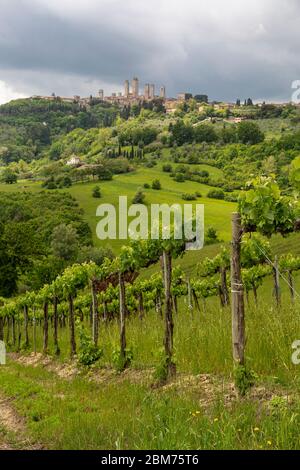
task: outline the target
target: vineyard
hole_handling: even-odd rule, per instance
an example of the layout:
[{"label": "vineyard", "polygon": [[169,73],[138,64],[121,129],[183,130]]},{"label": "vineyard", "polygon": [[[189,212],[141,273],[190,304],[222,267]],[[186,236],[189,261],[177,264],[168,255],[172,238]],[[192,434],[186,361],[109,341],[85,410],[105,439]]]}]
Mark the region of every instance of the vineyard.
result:
[{"label": "vineyard", "polygon": [[[172,268],[172,259],[184,256],[186,240],[180,241],[159,240],[153,241],[135,241],[122,249],[119,256],[112,260],[106,259],[101,266],[91,263],[70,266],[50,284],[35,292],[28,292],[11,300],[1,299],[0,338],[5,340],[11,351],[49,354],[76,359],[82,366],[90,366],[100,360],[104,354],[110,365],[121,373],[134,362],[147,367],[154,364],[143,364],[143,354],[139,357],[140,344],[145,340],[145,329],[149,328],[148,320],[155,329],[156,343],[151,348],[156,353],[154,379],[162,383],[176,375],[176,338],[180,333],[183,323],[206,321],[208,298],[219,298],[219,310],[225,314],[221,322],[228,322],[228,308],[232,303],[232,344],[237,388],[243,396],[250,387],[252,370],[248,368],[245,351],[246,346],[244,292],[249,308],[254,309],[249,299],[252,292],[255,308],[259,310],[259,289],[267,279],[273,279],[274,312],[275,318],[281,307],[281,282],[289,288],[291,306],[296,309],[298,296],[294,278],[300,267],[300,259],[291,254],[273,257],[268,239],[273,233],[279,232],[286,235],[298,229],[298,208],[281,193],[272,179],[260,179],[253,182],[253,187],[241,197],[239,205],[240,213],[233,216],[233,232],[232,249],[225,248],[213,259],[206,259],[197,266],[197,278],[188,278],[180,267]],[[136,344],[133,352],[127,333],[127,322],[130,326],[139,322],[143,338],[135,338]],[[162,269],[147,279],[140,279],[139,272],[159,262]],[[114,343],[109,345],[110,358],[102,345],[107,342],[108,335]],[[228,347],[226,358],[230,357],[230,335],[225,340]],[[174,344],[174,323],[177,331]],[[201,370],[200,361],[196,369]],[[162,345],[157,344],[160,336]]]}]

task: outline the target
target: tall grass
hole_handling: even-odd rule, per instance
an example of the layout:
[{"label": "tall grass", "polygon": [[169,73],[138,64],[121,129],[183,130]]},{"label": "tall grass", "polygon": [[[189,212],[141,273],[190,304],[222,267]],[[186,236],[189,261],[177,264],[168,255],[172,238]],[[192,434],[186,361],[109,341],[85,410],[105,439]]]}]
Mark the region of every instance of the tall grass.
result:
[{"label": "tall grass", "polygon": [[[246,306],[246,332],[247,336],[246,355],[249,366],[258,374],[262,376],[271,376],[282,382],[286,383],[297,379],[298,369],[291,363],[292,344],[295,340],[300,338],[300,305],[298,301],[294,306],[290,301],[287,290],[283,288],[282,306],[278,309],[270,296],[271,288],[269,279],[261,290],[260,300],[257,307],[250,295],[250,304]],[[179,304],[179,313],[174,316],[175,329],[174,334],[174,340],[175,358],[179,372],[190,374],[207,373],[229,375],[232,371],[231,326],[231,313],[230,308],[220,308],[218,298],[212,298],[200,304],[201,311],[189,311],[183,298]],[[140,369],[154,367],[158,364],[160,351],[163,344],[164,324],[163,320],[157,312],[151,310],[142,321],[138,317],[133,315],[127,319],[127,343],[133,354],[132,367]],[[99,367],[112,365],[113,352],[119,347],[119,324],[117,318],[108,324],[100,323],[99,338],[99,344],[103,351],[103,356],[100,362]],[[59,329],[59,340],[61,351],[60,361],[69,360],[69,328]],[[37,350],[42,352],[42,325],[37,330]],[[54,347],[52,337],[52,329],[50,326],[49,337],[49,352],[54,354]],[[90,325],[85,321],[85,328],[90,331]],[[32,346],[32,331],[29,332]]]}]

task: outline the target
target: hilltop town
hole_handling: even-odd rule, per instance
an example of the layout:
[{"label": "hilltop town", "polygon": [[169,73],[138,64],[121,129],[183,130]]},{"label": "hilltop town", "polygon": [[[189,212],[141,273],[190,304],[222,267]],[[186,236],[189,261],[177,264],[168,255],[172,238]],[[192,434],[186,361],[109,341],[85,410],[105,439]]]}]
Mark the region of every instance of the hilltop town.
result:
[{"label": "hilltop town", "polygon": [[[75,102],[80,104],[83,106],[88,106],[92,99],[101,102],[117,105],[121,107],[132,105],[138,105],[159,100],[163,105],[167,113],[171,113],[176,111],[177,106],[180,102],[187,101],[194,96],[190,93],[184,92],[178,93],[176,98],[167,98],[166,88],[164,85],[160,86],[158,94],[157,91],[157,86],[152,83],[147,83],[144,85],[143,94],[140,93],[140,83],[139,78],[135,77],[131,80],[131,84],[129,80],[125,80],[123,93],[122,91],[114,92],[110,95],[106,96],[103,89],[99,90],[96,96],[83,97],[76,95],[69,97],[64,97],[58,96],[54,93],[50,96],[41,96],[35,95],[30,98],[35,99],[42,99],[51,101],[58,100],[58,99],[64,102],[74,103]],[[208,95],[196,95],[199,101],[208,102]]]},{"label": "hilltop town", "polygon": [[[78,95],[67,97],[60,96],[53,92],[50,96],[33,95],[30,99],[40,99],[48,101],[59,101],[70,104],[75,103],[86,108],[92,103],[115,105],[119,108],[126,108],[133,105],[144,106],[148,104],[159,103],[167,114],[175,114],[179,106],[193,99],[197,104],[197,110],[200,114],[208,104],[215,111],[223,111],[229,115],[231,110],[243,107],[249,108],[249,106],[253,106],[252,98],[248,98],[242,101],[238,98],[235,102],[209,100],[208,95],[204,93],[194,94],[190,92],[179,92],[176,97],[168,97],[165,85],[158,86],[152,83],[145,83],[142,94],[139,77],[135,77],[130,81],[125,79],[123,91],[112,92],[110,95],[106,95],[104,89],[99,89],[97,94],[86,97],[82,97]],[[283,108],[290,103],[270,103],[275,108]],[[246,117],[238,116],[230,120],[236,123],[240,122]],[[257,102],[256,107],[263,107],[266,102]]]}]

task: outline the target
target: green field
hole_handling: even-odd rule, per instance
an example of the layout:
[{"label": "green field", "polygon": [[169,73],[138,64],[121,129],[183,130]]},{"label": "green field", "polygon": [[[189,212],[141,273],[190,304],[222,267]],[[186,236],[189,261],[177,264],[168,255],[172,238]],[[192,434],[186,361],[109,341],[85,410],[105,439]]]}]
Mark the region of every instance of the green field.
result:
[{"label": "green field", "polygon": [[[96,210],[99,204],[113,204],[118,211],[119,196],[128,196],[128,205],[132,204],[132,200],[139,187],[143,187],[145,183],[151,184],[153,180],[159,179],[163,189],[159,191],[148,189],[143,190],[146,196],[145,202],[148,206],[152,204],[184,204],[181,194],[188,193],[192,193],[199,191],[203,197],[198,199],[198,204],[205,204],[205,223],[206,227],[212,226],[216,228],[221,239],[227,241],[230,239],[230,215],[235,209],[235,204],[209,199],[205,197],[211,187],[190,181],[182,183],[175,182],[167,173],[163,173],[161,169],[161,165],[157,165],[154,169],[143,168],[139,168],[134,172],[122,175],[115,176],[113,180],[99,183],[95,181],[88,183],[81,183],[73,185],[70,189],[66,189],[63,191],[69,191],[76,199],[84,211],[85,217],[92,229],[95,246],[105,245],[106,243],[97,239],[96,232],[97,219],[96,216]],[[21,181],[14,185],[6,185],[0,184],[0,191],[41,191],[41,183],[36,183]],[[92,196],[92,190],[96,185],[100,185],[102,193],[102,199],[94,199]],[[220,170],[204,165],[196,165],[200,169],[204,169],[210,171],[212,175],[221,175]],[[111,240],[108,244],[117,252],[124,242],[117,240]]]},{"label": "green field", "polygon": [[[117,254],[124,243],[121,239],[105,241],[97,239],[96,228],[98,221],[96,215],[96,210],[99,204],[113,204],[116,208],[118,214],[119,196],[128,196],[128,204],[129,206],[138,189],[146,183],[151,184],[154,179],[159,179],[162,185],[162,190],[143,189],[146,196],[145,204],[149,207],[151,203],[160,204],[185,204],[182,198],[182,193],[192,193],[199,191],[203,197],[198,199],[197,203],[205,205],[205,228],[213,227],[217,230],[219,239],[226,244],[231,241],[231,215],[236,209],[236,204],[207,198],[206,196],[211,187],[209,186],[189,181],[182,183],[177,183],[166,173],[162,172],[162,163],[151,169],[141,167],[131,173],[118,175],[111,181],[81,183],[75,184],[70,188],[58,191],[66,191],[71,193],[84,211],[84,217],[91,227],[95,246],[109,246]],[[212,246],[206,246],[199,252],[190,252],[179,262],[186,272],[195,273],[198,262],[205,257],[214,257],[218,252],[221,246],[217,244]],[[271,244],[275,254],[292,252],[296,255],[300,254],[300,234],[294,234],[285,239],[278,235],[272,238]],[[41,183],[37,182],[20,181],[14,185],[0,184],[0,191],[10,192],[17,191],[42,191]],[[212,176],[222,176],[221,170],[207,165],[191,165],[209,171]],[[92,197],[92,190],[97,185],[101,186],[102,198],[97,200]],[[146,275],[152,273],[156,268],[149,268]]]}]

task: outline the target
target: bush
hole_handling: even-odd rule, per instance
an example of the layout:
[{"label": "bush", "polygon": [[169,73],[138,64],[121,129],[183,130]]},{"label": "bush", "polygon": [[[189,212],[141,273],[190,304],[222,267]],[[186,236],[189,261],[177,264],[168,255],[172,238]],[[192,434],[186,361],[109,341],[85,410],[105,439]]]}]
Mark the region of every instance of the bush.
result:
[{"label": "bush", "polygon": [[194,128],[194,140],[199,143],[204,142],[210,143],[215,142],[219,139],[212,125],[211,125],[202,124]]},{"label": "bush", "polygon": [[15,173],[9,169],[5,169],[2,174],[1,177],[1,181],[2,181],[7,184],[13,184],[17,183],[17,174]]},{"label": "bush", "polygon": [[238,138],[241,143],[246,144],[254,145],[264,141],[265,136],[264,135],[264,134],[256,123],[246,121],[239,124],[237,134],[238,132]]},{"label": "bush", "polygon": [[92,197],[95,198],[99,198],[97,199],[101,198],[101,190],[99,186],[97,186],[93,188],[92,193]]},{"label": "bush", "polygon": [[113,175],[111,171],[109,169],[105,168],[98,170],[97,175],[99,180],[106,181],[111,181],[113,179]]},{"label": "bush", "polygon": [[159,180],[157,179],[153,181],[152,184],[152,189],[155,190],[161,190],[161,184]]},{"label": "bush", "polygon": [[59,188],[71,187],[72,185],[72,181],[70,177],[68,176],[64,176],[57,178],[56,183],[57,184]]},{"label": "bush", "polygon": [[185,182],[185,175],[182,173],[177,173],[174,178],[174,181],[177,182],[181,183]]},{"label": "bush", "polygon": [[197,198],[196,194],[192,194],[186,193],[184,194],[182,194],[182,199],[186,201],[193,201],[197,200]]},{"label": "bush", "polygon": [[220,241],[218,237],[217,231],[215,228],[211,227],[209,227],[206,232],[205,235],[205,244],[208,245],[212,245],[220,242]]},{"label": "bush", "polygon": [[249,370],[244,366],[237,366],[234,372],[235,385],[241,396],[245,396],[248,391],[255,385],[255,382],[257,378],[256,374],[251,370]]},{"label": "bush", "polygon": [[125,352],[125,356],[122,356],[121,353],[120,349],[118,349],[113,351],[113,354],[112,361],[115,368],[118,372],[121,372],[128,367],[129,367],[133,359],[133,354],[131,350],[126,348]]},{"label": "bush", "polygon": [[79,363],[86,366],[90,366],[95,363],[101,358],[103,353],[101,349],[95,346],[93,342],[91,337],[86,333],[80,322],[77,323],[79,333],[79,337],[80,343],[78,357]]},{"label": "bush", "polygon": [[168,173],[172,173],[173,169],[171,164],[164,164],[162,168],[163,170],[163,172]]},{"label": "bush", "polygon": [[[162,384],[166,382],[168,375],[168,358],[165,354],[164,350],[160,350],[158,354],[157,355],[158,360],[157,365],[155,369],[153,378],[158,384]],[[171,363],[175,366],[175,361]]]},{"label": "bush", "polygon": [[133,204],[143,204],[145,199],[145,195],[142,190],[143,189],[139,189],[135,195],[132,201]]},{"label": "bush", "polygon": [[49,190],[53,190],[57,189],[57,185],[53,177],[50,178],[46,180],[42,183],[42,187]]},{"label": "bush", "polygon": [[153,160],[151,160],[147,162],[146,161],[145,166],[146,168],[150,168],[150,169],[156,166],[157,164],[157,162]]},{"label": "bush", "polygon": [[197,174],[199,177],[204,178],[209,178],[210,175],[208,171],[204,170],[199,171],[194,173]]},{"label": "bush", "polygon": [[225,199],[224,200],[228,202],[238,202],[239,197],[238,193],[230,193],[225,195]]},{"label": "bush", "polygon": [[221,189],[213,189],[208,192],[207,197],[213,199],[224,200],[225,198],[225,194],[223,190]]},{"label": "bush", "polygon": [[145,189],[150,189],[150,185],[147,183],[145,183],[144,186]]}]

